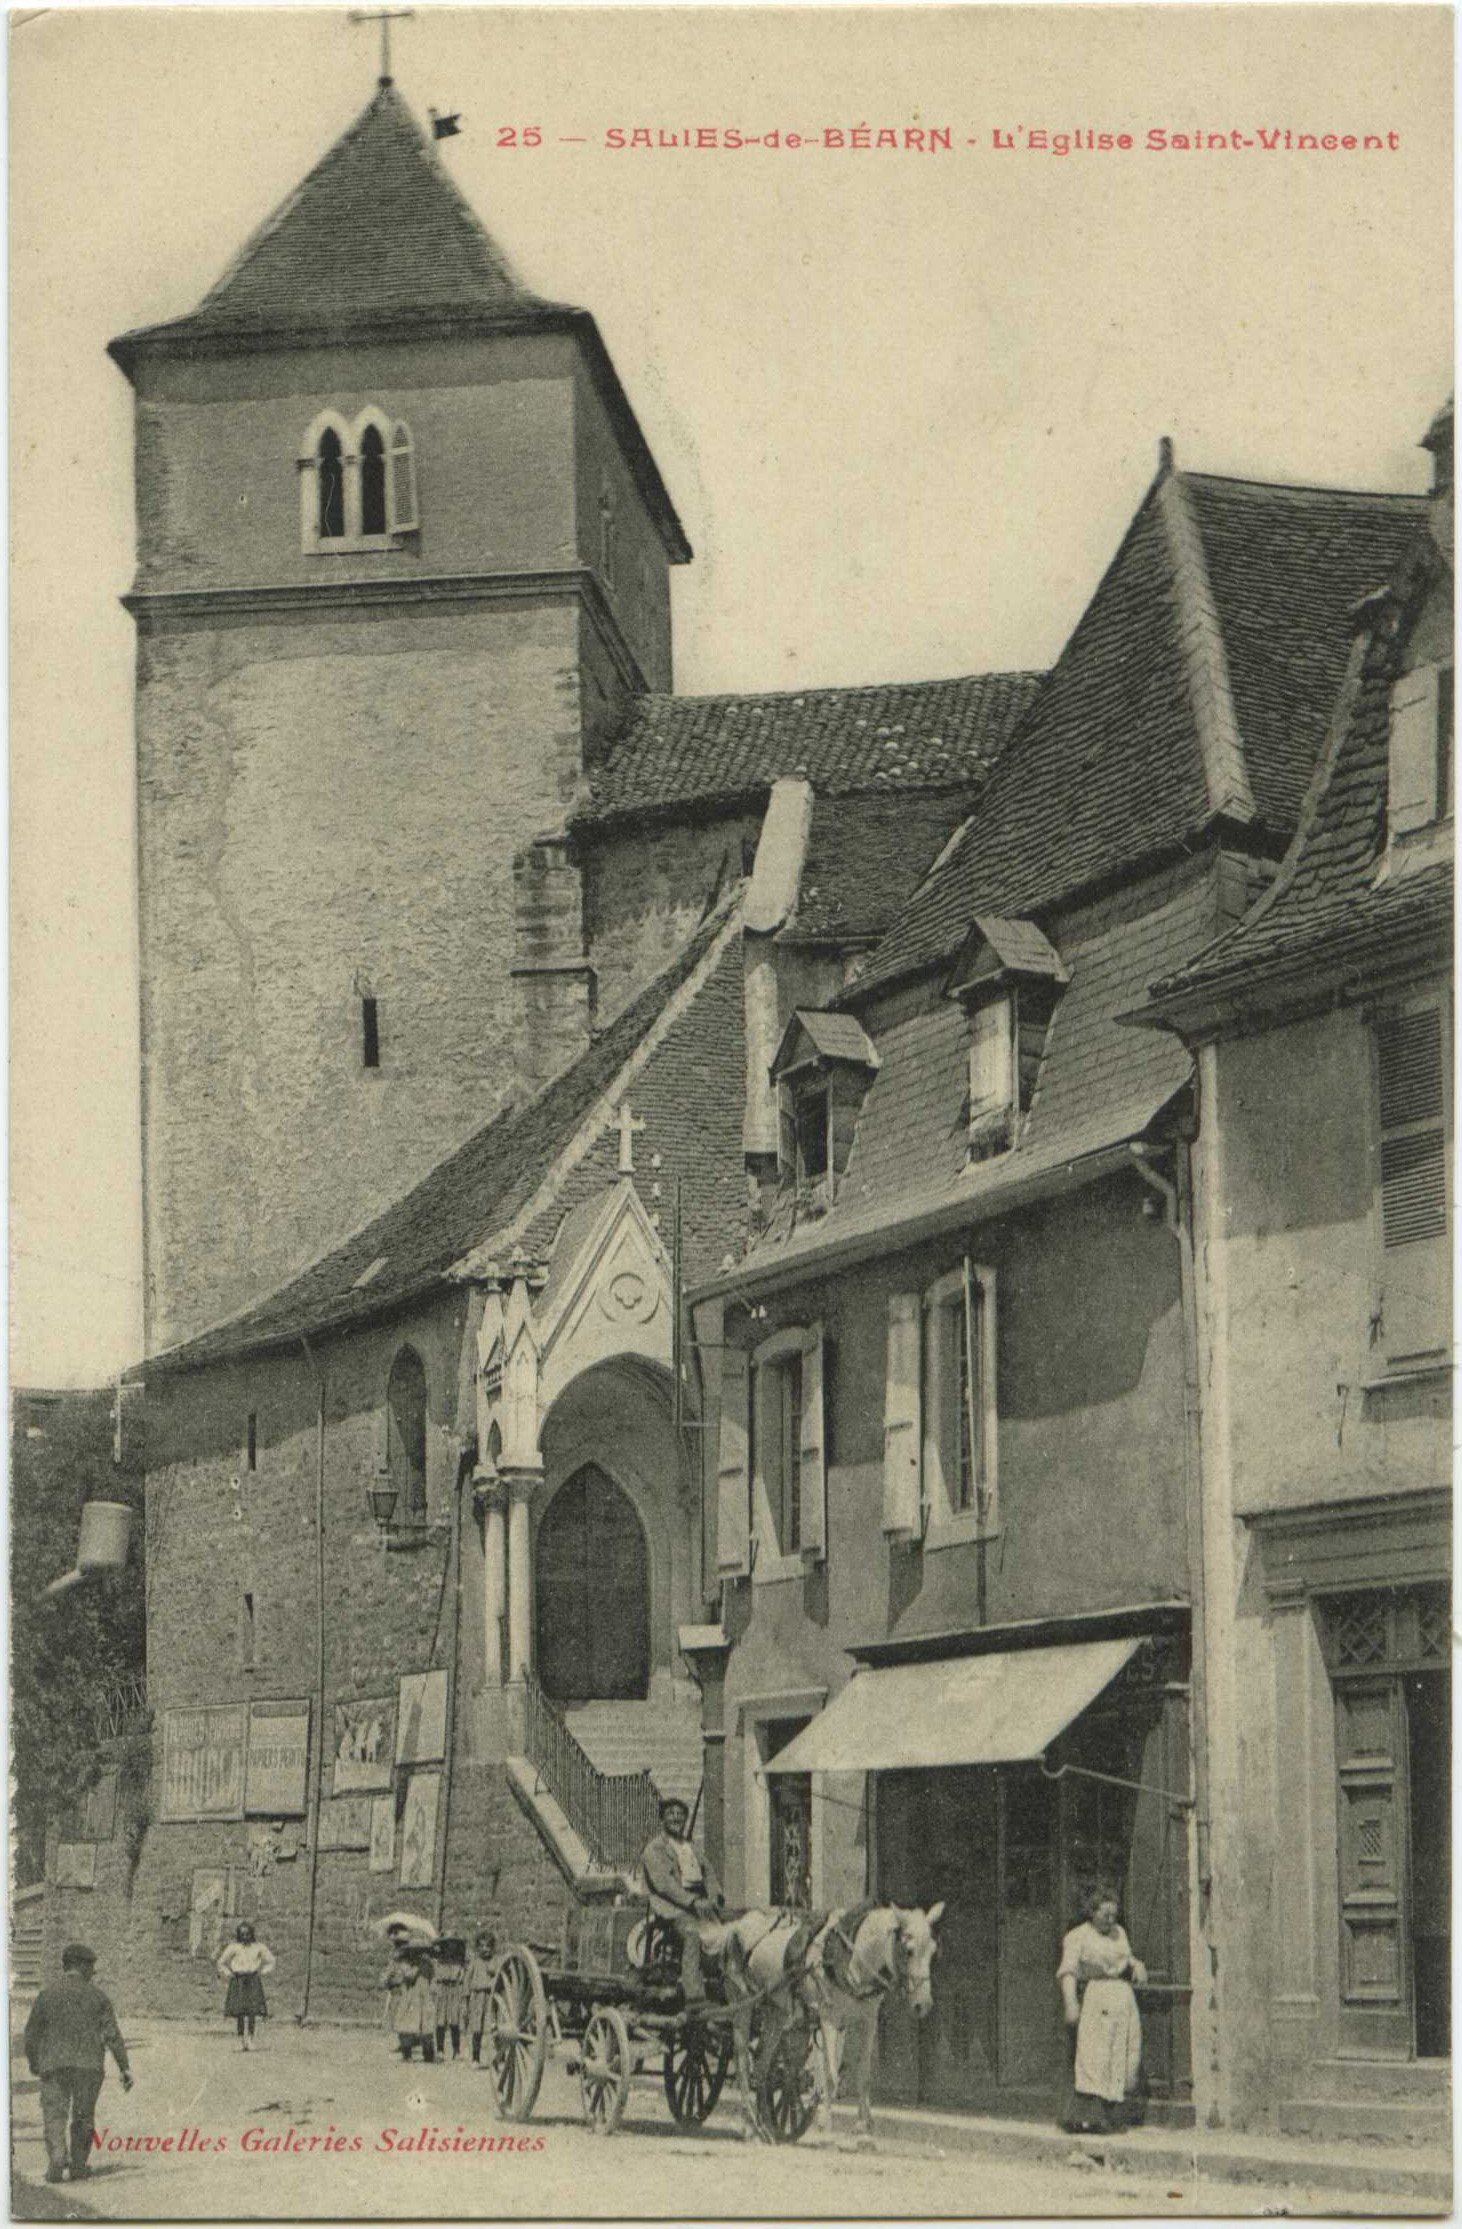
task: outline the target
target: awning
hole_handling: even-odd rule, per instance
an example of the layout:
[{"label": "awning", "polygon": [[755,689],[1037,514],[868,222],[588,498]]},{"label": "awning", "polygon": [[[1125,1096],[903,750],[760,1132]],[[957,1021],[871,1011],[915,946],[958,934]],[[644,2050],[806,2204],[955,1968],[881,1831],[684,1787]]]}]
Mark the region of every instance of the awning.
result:
[{"label": "awning", "polygon": [[768,1772],[864,1771],[1023,1762],[1041,1758],[1050,1744],[1118,1674],[1141,1646],[1141,1636],[1017,1650],[878,1669],[857,1673],[826,1708],[765,1766]]}]

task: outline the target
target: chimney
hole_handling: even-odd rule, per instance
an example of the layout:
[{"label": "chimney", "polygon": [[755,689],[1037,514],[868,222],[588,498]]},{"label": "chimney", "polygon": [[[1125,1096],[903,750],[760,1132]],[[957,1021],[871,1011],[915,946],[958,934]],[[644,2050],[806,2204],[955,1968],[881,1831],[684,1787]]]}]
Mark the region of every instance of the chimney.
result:
[{"label": "chimney", "polygon": [[1453,399],[1450,395],[1434,418],[1420,445],[1432,453],[1433,479],[1431,493],[1431,526],[1434,539],[1450,564],[1453,556]]},{"label": "chimney", "polygon": [[585,950],[583,884],[566,836],[544,836],[525,848],[514,860],[514,963],[512,969],[516,1010],[516,1066],[519,1100],[532,1097],[589,1047],[594,1030],[597,980]]}]

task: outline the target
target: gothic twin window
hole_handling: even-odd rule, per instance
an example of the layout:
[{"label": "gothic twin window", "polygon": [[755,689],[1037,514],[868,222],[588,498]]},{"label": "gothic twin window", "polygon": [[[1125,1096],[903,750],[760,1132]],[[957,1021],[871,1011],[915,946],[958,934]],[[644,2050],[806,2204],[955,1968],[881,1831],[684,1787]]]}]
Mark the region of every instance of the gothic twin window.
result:
[{"label": "gothic twin window", "polygon": [[306,551],[324,553],[385,547],[419,527],[414,448],[410,431],[404,422],[388,420],[376,406],[367,406],[352,423],[332,411],[323,413],[308,430],[299,460],[302,545]]}]

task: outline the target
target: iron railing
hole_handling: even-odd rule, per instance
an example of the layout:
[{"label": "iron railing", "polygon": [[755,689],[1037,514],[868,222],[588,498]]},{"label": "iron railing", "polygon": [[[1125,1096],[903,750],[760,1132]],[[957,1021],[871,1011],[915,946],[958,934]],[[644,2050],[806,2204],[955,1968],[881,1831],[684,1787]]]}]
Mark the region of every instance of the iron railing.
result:
[{"label": "iron railing", "polygon": [[659,1796],[649,1773],[607,1775],[597,1769],[548,1697],[530,1675],[525,1679],[525,1743],[527,1756],[598,1865],[616,1868],[632,1866],[659,1823]]}]

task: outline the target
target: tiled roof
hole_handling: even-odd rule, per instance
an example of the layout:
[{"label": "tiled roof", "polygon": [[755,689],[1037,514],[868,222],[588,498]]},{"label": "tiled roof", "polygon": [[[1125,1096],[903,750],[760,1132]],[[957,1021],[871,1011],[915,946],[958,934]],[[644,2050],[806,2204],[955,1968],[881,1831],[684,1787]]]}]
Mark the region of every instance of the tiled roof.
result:
[{"label": "tiled roof", "polygon": [[875,1069],[880,1065],[876,1049],[859,1022],[851,1014],[799,1008],[788,1023],[772,1065],[773,1076],[785,1070],[801,1038],[805,1036],[815,1053],[826,1059],[852,1063]]},{"label": "tiled roof", "polygon": [[[1392,939],[1404,929],[1434,930],[1449,948],[1453,865],[1413,838],[1399,847],[1385,874],[1391,687],[1405,626],[1396,633],[1382,626],[1360,646],[1352,696],[1335,722],[1327,751],[1318,765],[1293,843],[1274,881],[1242,921],[1192,961],[1153,986],[1159,1002],[1170,992],[1194,992],[1238,978],[1237,995],[1265,969],[1334,950],[1342,938]],[[1397,588],[1412,608],[1439,582],[1440,566],[1425,530],[1415,534],[1412,562],[1401,570]],[[1449,573],[1440,588],[1450,600]]]},{"label": "tiled roof", "polygon": [[812,822],[794,916],[782,933],[783,941],[823,940],[845,945],[867,945],[884,933],[946,843],[969,814],[973,786],[953,790],[869,792],[852,795],[815,795]]},{"label": "tiled roof", "polygon": [[803,776],[823,795],[969,788],[981,778],[1035,693],[1039,676],[1020,672],[977,675],[939,681],[702,697],[649,694],[636,698],[620,731],[589,775],[590,799],[578,818],[594,820],[712,801],[731,801],[760,795],[780,776]]},{"label": "tiled roof", "polygon": [[972,959],[979,944],[988,944],[1003,968],[1012,973],[1045,977],[1059,981],[1066,980],[1064,964],[1049,940],[1033,922],[985,914],[975,916],[971,935],[967,941]]},{"label": "tiled roof", "polygon": [[[547,1173],[681,991],[728,931],[728,907],[723,905],[582,1057],[525,1107],[504,1113],[472,1137],[399,1201],[345,1243],[272,1296],[229,1321],[148,1362],[146,1373],[195,1367],[372,1319],[444,1285],[465,1253],[504,1228],[518,1212],[530,1206]],[[551,1217],[554,1228],[564,1211],[564,1201]],[[740,1098],[734,1104],[739,1143]]]},{"label": "tiled roof", "polygon": [[1043,912],[1084,888],[1188,847],[1221,816],[1249,823],[1256,848],[1276,849],[1290,835],[1348,654],[1349,614],[1358,599],[1388,578],[1414,532],[1423,499],[1284,487],[1163,473],[1150,490],[1065,649],[985,786],[963,838],[925,880],[873,956],[857,992],[950,955],[978,910],[1022,917]]},{"label": "tiled roof", "polygon": [[536,306],[453,183],[396,88],[387,82],[310,173],[256,231],[191,314],[147,331],[149,336],[283,333],[322,326],[338,330],[419,320],[434,313],[468,311],[497,313]]},{"label": "tiled roof", "polygon": [[735,1275],[782,1272],[846,1242],[896,1235],[899,1227],[942,1213],[994,1213],[1003,1194],[1140,1135],[1190,1079],[1190,1055],[1174,1038],[1134,1031],[1118,1022],[1157,966],[1205,940],[1213,923],[1214,896],[1208,878],[1201,873],[1136,917],[1080,929],[1060,949],[1071,980],[1055,1008],[1032,1106],[1012,1151],[970,1164],[966,1131],[968,1022],[957,1002],[938,997],[877,1033],[881,1065],[864,1098],[848,1167],[829,1212],[819,1218],[796,1220],[794,1204],[785,1197]]}]

